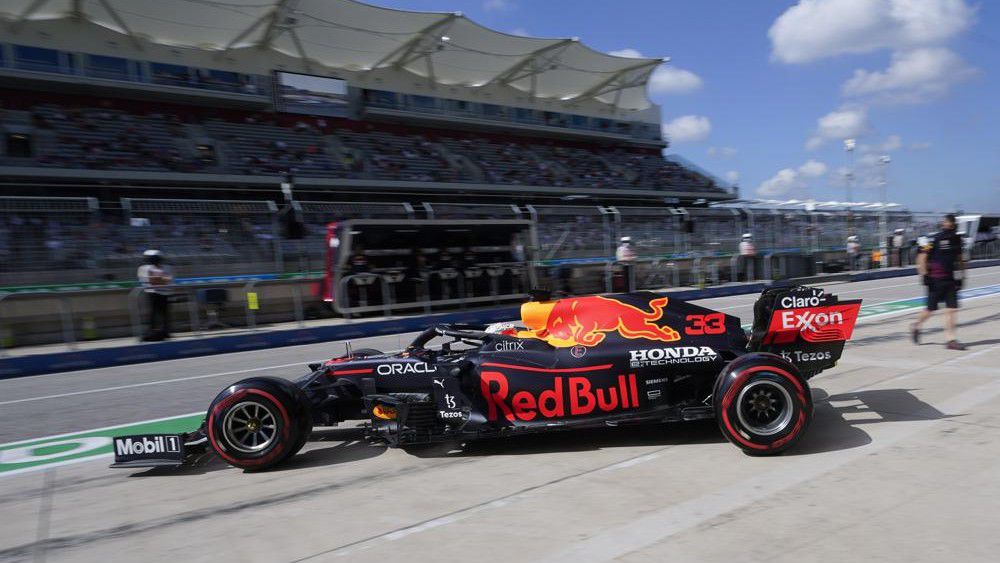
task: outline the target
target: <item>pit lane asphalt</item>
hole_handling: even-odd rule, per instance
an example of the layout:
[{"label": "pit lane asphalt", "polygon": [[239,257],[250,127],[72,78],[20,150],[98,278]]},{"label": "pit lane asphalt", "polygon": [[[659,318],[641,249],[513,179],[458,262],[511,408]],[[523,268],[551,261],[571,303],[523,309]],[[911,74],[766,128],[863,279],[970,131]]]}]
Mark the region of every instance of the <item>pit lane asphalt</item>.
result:
[{"label": "pit lane asphalt", "polygon": [[[972,346],[966,353],[943,350],[939,319],[933,320],[922,347],[910,345],[906,329],[914,314],[872,319],[859,325],[839,367],[811,380],[817,407],[814,423],[799,446],[777,458],[749,458],[725,442],[712,422],[571,433],[475,443],[462,450],[440,448],[411,452],[366,445],[352,428],[324,429],[288,466],[267,473],[245,474],[214,460],[180,471],[111,471],[98,461],[56,468],[46,498],[43,472],[0,478],[0,508],[6,516],[0,531],[0,560],[27,560],[43,550],[48,561],[163,560],[212,561],[383,560],[489,561],[696,560],[830,561],[835,559],[992,561],[999,546],[997,506],[1000,496],[1000,346],[1000,300],[1000,296],[967,301],[960,313],[960,336]],[[341,350],[333,344],[149,364],[142,366],[0,382],[0,428],[14,433],[5,441],[200,410],[221,385],[246,374],[183,378],[299,361],[312,352],[323,358]],[[843,297],[864,297],[869,304],[916,296],[921,289],[911,277],[827,286]],[[753,295],[704,301],[748,320]],[[1000,268],[974,272],[969,287],[1000,283]],[[52,503],[45,540],[36,541],[45,503]],[[169,383],[99,392],[100,388],[161,380]],[[355,344],[395,348],[399,344],[385,339]],[[301,372],[292,367],[253,372],[292,375]],[[94,393],[45,399],[38,397],[81,390]],[[63,427],[38,426],[45,415]]]}]

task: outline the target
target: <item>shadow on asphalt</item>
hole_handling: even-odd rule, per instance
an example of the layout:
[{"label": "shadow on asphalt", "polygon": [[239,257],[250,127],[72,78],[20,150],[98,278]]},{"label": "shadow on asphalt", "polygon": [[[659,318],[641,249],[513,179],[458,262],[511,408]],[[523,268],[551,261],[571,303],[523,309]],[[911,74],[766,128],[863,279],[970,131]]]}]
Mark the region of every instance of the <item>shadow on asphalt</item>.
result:
[{"label": "shadow on asphalt", "polygon": [[[459,450],[453,449],[444,453],[449,456],[476,456],[519,455],[558,452],[584,452],[619,447],[644,446],[661,446],[691,444],[720,443],[726,442],[713,419],[701,421],[646,425],[626,427],[571,430],[503,438],[486,439],[468,442]],[[435,457],[434,449],[426,451],[412,451],[413,455],[424,457]]]},{"label": "shadow on asphalt", "polygon": [[884,389],[859,391],[830,395],[820,388],[813,388],[814,414],[812,423],[807,433],[797,446],[788,451],[785,455],[802,455],[841,450],[867,445],[873,440],[862,428],[866,425],[890,422],[911,421],[929,421],[956,417],[944,413],[913,395],[909,389]]},{"label": "shadow on asphalt", "polygon": [[[329,428],[317,429],[312,433],[309,443],[311,447],[308,451],[300,452],[287,461],[267,471],[278,472],[320,466],[328,466],[368,459],[383,454],[387,448],[382,445],[365,442],[361,428],[350,427],[348,428]],[[130,477],[143,477],[201,475],[220,470],[233,469],[213,453],[206,453],[195,460],[192,464],[174,468],[153,468],[130,475]]]}]

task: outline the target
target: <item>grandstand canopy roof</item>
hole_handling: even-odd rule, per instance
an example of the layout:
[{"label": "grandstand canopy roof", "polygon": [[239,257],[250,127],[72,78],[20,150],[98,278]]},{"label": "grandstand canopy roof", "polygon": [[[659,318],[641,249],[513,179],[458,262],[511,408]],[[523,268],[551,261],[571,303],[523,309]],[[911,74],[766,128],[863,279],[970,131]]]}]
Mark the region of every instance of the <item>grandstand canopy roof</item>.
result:
[{"label": "grandstand canopy roof", "polygon": [[216,50],[264,47],[332,69],[365,71],[393,66],[440,83],[474,87],[503,83],[536,97],[566,100],[593,98],[628,109],[642,109],[650,106],[645,88],[648,77],[664,59],[617,57],[591,49],[575,39],[535,38],[511,35],[486,28],[457,13],[415,12],[384,8],[349,0],[4,0],[1,10],[16,21],[72,17],[82,18],[131,36],[158,43]]}]

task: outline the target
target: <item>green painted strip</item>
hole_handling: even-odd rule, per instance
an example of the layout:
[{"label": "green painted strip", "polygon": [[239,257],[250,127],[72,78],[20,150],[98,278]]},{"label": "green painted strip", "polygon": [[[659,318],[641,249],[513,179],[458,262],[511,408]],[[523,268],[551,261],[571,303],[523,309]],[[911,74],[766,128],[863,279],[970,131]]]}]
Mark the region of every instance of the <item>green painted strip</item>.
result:
[{"label": "green painted strip", "polygon": [[167,418],[42,438],[0,445],[0,476],[26,472],[46,466],[61,465],[112,454],[112,437],[118,435],[145,434],[169,434],[187,432],[197,429],[204,417],[203,412]]}]

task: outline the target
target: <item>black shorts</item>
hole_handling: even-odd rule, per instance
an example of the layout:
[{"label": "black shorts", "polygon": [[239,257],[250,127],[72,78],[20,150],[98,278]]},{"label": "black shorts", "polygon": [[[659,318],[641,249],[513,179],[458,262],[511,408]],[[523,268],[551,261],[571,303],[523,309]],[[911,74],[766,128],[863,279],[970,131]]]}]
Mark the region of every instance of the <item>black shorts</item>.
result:
[{"label": "black shorts", "polygon": [[954,280],[948,279],[931,279],[928,288],[927,305],[926,303],[927,310],[934,311],[938,309],[938,303],[944,301],[946,308],[953,309],[958,308],[958,285]]}]

